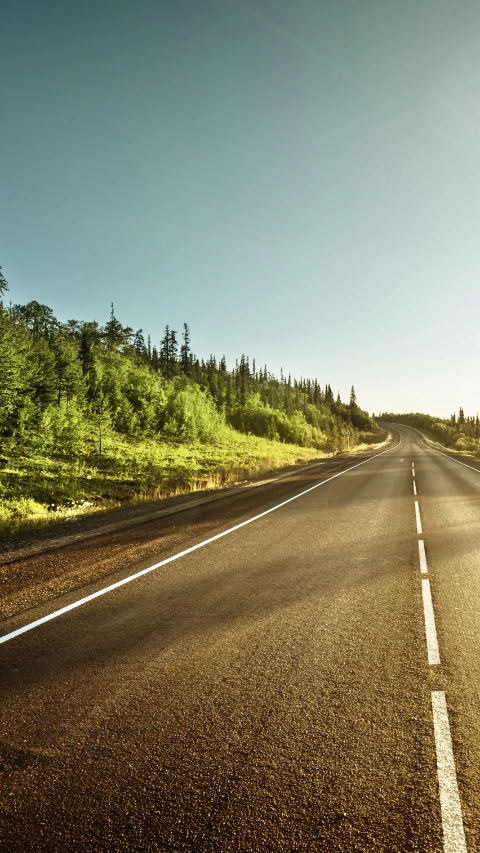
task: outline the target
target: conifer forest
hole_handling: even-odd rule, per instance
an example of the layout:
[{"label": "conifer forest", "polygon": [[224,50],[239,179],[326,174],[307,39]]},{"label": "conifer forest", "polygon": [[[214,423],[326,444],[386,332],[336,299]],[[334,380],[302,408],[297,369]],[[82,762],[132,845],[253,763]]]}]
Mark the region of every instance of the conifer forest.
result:
[{"label": "conifer forest", "polygon": [[194,489],[221,486],[272,469],[344,450],[348,440],[349,448],[381,440],[382,433],[372,418],[358,406],[353,386],[347,403],[326,384],[322,386],[317,378],[294,378],[282,371],[279,377],[243,353],[233,366],[211,354],[206,360],[195,355],[187,322],[180,333],[167,326],[159,342],[119,322],[112,305],[108,322],[70,320],[59,323],[51,308],[35,300],[24,305],[5,302],[8,285],[0,270],[0,430],[0,523],[7,532],[17,528],[21,519],[71,513],[132,499],[153,498]]}]

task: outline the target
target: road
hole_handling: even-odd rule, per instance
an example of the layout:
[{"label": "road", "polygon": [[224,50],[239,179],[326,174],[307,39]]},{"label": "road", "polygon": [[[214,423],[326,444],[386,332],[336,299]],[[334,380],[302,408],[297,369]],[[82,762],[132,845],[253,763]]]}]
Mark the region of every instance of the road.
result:
[{"label": "road", "polygon": [[[1,625],[0,850],[22,851],[260,851],[420,851],[452,853],[480,850],[480,752],[479,719],[480,663],[480,473],[426,447],[412,431],[400,426],[393,442],[366,456],[332,462],[223,501],[8,565],[3,576],[5,618]],[[34,623],[109,586],[115,587],[39,625]],[[118,586],[121,581],[160,562],[160,566]]]}]

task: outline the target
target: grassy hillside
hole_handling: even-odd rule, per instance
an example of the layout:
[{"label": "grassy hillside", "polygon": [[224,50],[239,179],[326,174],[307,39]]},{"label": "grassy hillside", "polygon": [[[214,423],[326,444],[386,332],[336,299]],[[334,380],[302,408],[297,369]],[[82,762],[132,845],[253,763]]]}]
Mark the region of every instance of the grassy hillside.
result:
[{"label": "grassy hillside", "polygon": [[[0,530],[6,533],[19,527],[131,500],[151,498],[232,483],[252,475],[344,449],[347,431],[351,449],[363,442],[378,443],[381,434],[376,423],[358,406],[353,386],[348,404],[334,395],[329,384],[322,388],[317,380],[277,377],[243,355],[229,371],[224,358],[197,359],[190,347],[190,330],[185,323],[180,347],[176,332],[167,326],[157,349],[143,334],[119,323],[112,306],[110,318],[103,327],[93,321],[58,322],[50,308],[35,301],[24,305],[0,306]],[[8,287],[0,272],[0,296]]]}]

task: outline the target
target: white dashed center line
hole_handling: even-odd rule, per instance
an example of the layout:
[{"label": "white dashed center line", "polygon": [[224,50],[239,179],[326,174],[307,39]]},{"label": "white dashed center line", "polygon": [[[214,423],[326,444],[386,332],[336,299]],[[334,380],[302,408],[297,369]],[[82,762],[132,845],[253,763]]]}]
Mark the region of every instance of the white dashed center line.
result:
[{"label": "white dashed center line", "polygon": [[430,665],[436,665],[440,664],[440,658],[436,630],[431,594],[430,583],[428,579],[422,579],[422,592],[426,633],[428,657],[428,661]]},{"label": "white dashed center line", "polygon": [[418,540],[419,553],[420,565],[420,569],[422,574],[428,573],[428,570],[426,558],[424,540]]},{"label": "white dashed center line", "polygon": [[445,853],[466,853],[467,849],[464,832],[462,814],[456,775],[445,693],[441,691],[432,691],[432,704],[437,761],[437,767]]},{"label": "white dashed center line", "polygon": [[[444,853],[467,853],[460,799],[456,775],[445,693],[441,691],[432,691],[432,705],[440,802],[443,832],[443,845]],[[421,581],[428,657],[428,665],[440,665],[440,658],[431,593],[430,581],[424,576]],[[420,571],[423,576],[428,573],[424,539],[418,539]],[[418,501],[416,499],[415,508],[417,534],[422,534],[422,528]],[[413,493],[417,495],[415,478],[413,484]],[[412,476],[415,477],[414,463],[412,461]]]},{"label": "white dashed center line", "polygon": [[416,518],[417,532],[418,534],[422,534],[422,528],[420,516],[419,506],[418,501],[415,501],[415,512]]}]

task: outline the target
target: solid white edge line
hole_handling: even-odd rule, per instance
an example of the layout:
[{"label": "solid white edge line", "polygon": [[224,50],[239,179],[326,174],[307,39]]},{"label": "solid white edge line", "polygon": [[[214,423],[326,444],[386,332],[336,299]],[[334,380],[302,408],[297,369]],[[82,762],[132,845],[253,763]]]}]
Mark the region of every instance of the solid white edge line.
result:
[{"label": "solid white edge line", "polygon": [[467,849],[464,831],[461,806],[457,781],[445,693],[441,691],[432,691],[432,705],[439,789],[445,853],[466,853]]},{"label": "solid white edge line", "polygon": [[269,514],[346,473],[380,456],[390,452],[401,444],[401,437],[399,443],[393,447],[352,466],[320,482],[300,493],[257,515],[197,544],[133,574],[74,602],[9,633],[0,637],[0,645],[14,638],[54,619],[66,613],[141,577],[151,572],[201,548]]},{"label": "solid white edge line", "polygon": [[417,492],[416,483],[417,482],[413,481],[413,491],[414,495],[417,495]]},{"label": "solid white edge line", "polygon": [[418,540],[420,566],[420,572],[424,574],[428,573],[428,569],[425,550],[424,540]]},{"label": "solid white edge line", "polygon": [[[403,424],[398,424],[401,426],[405,426],[405,428],[412,431],[416,434],[423,446],[432,451],[438,453],[448,459],[456,463],[475,471],[480,474],[480,469],[473,466],[468,465],[448,455],[425,443],[421,434],[421,433],[414,428],[413,427],[409,427]],[[398,430],[398,434],[401,435],[401,434]]]},{"label": "solid white edge line", "polygon": [[436,665],[440,664],[440,658],[436,630],[431,594],[430,583],[428,579],[422,579],[422,593],[426,634],[428,657],[428,661],[430,665]]},{"label": "solid white edge line", "polygon": [[422,534],[422,528],[418,501],[415,501],[415,511],[417,528],[417,532],[418,534]]}]

